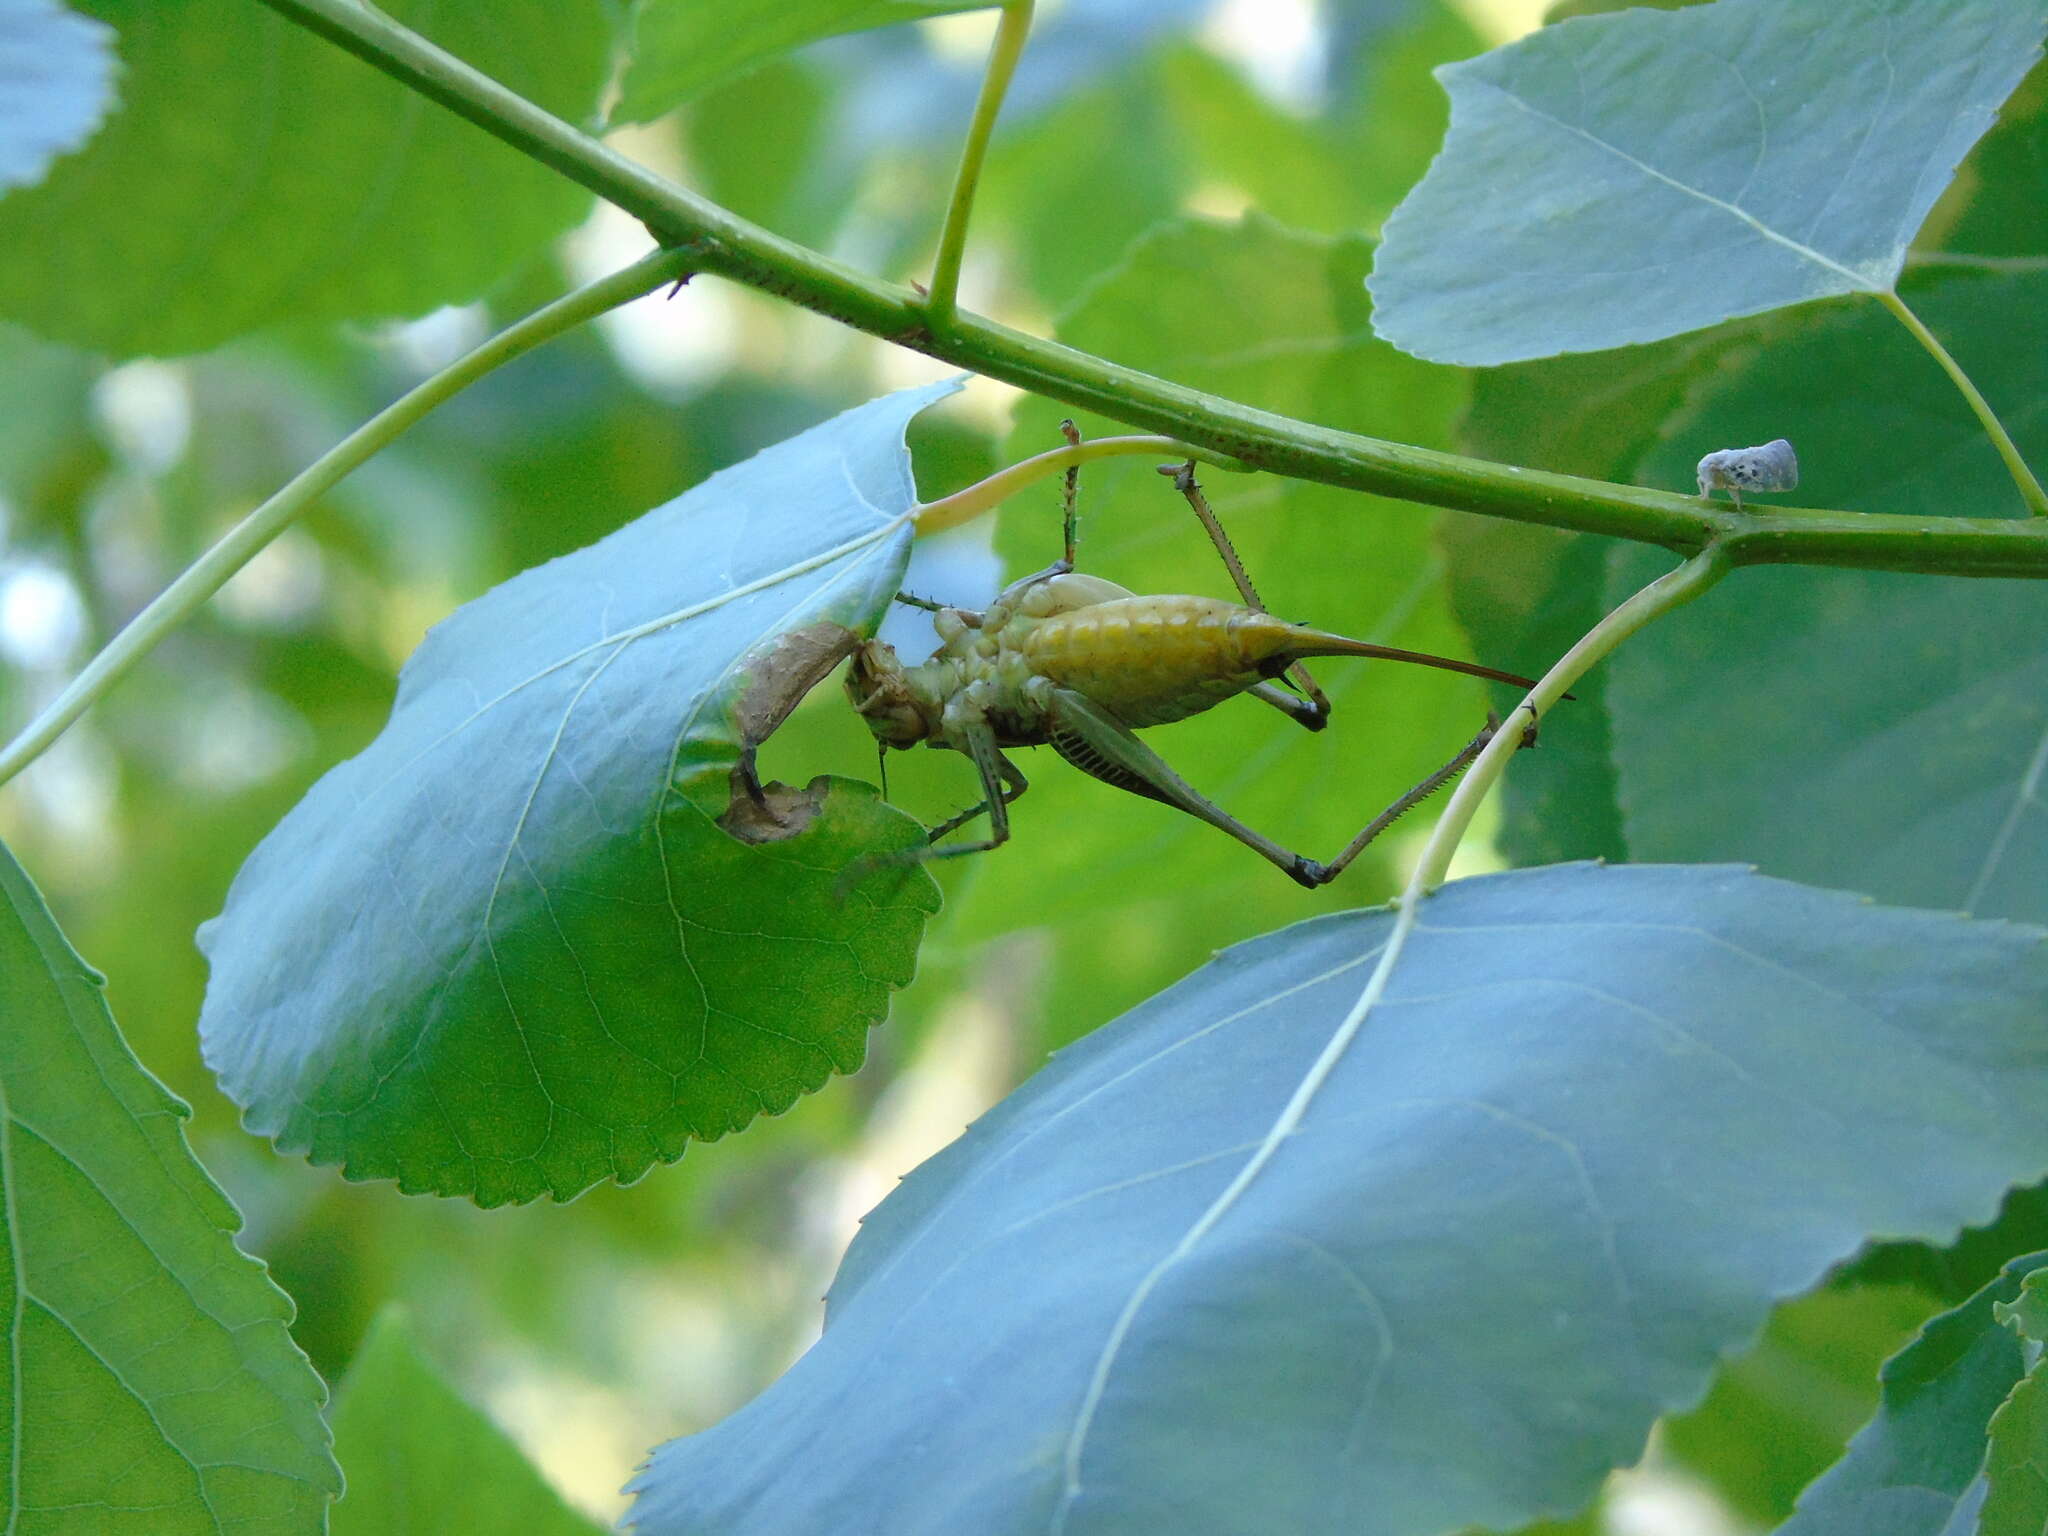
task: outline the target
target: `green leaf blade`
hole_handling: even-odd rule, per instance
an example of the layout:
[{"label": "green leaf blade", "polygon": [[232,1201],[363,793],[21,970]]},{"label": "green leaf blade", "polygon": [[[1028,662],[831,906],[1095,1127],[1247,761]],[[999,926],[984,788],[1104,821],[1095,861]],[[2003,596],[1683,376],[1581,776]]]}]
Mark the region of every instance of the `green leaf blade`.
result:
[{"label": "green leaf blade", "polygon": [[11,0],[0,8],[0,192],[39,181],[53,159],[75,149],[90,136],[114,102],[112,32],[107,28],[70,12],[54,0]]},{"label": "green leaf blade", "polygon": [[1961,160],[2038,56],[2048,6],[1980,0],[1863,0],[1813,11],[1756,0],[1726,0],[1676,12],[1640,10],[1570,21],[1440,73],[1453,95],[1452,129],[1430,173],[1390,219],[1373,282],[1379,330],[1401,348],[1438,361],[1485,365],[1641,343],[1819,297],[1890,289],[1912,238]]},{"label": "green leaf blade", "polygon": [[[198,352],[247,331],[292,320],[329,321],[410,316],[477,298],[584,213],[589,196],[303,28],[241,0],[90,0],[80,6],[118,29],[124,106],[93,140],[40,184],[0,202],[0,312],[50,337],[121,357]],[[600,0],[537,8],[443,6],[415,0],[386,7],[401,21],[423,23],[435,41],[544,107],[575,122],[591,115],[606,77],[611,30]]]},{"label": "green leaf blade", "polygon": [[647,122],[713,85],[823,38],[989,7],[996,0],[728,0],[715,8],[689,0],[645,0],[635,16],[632,60],[624,76],[614,122]]},{"label": "green leaf blade", "polygon": [[139,1065],[116,1030],[95,975],[69,947],[25,873],[3,849],[0,853],[0,1138],[7,1215],[0,1260],[12,1297],[2,1325],[10,1361],[0,1377],[0,1418],[13,1451],[0,1468],[10,1526],[24,1535],[172,1536],[176,1533],[317,1533],[339,1483],[319,1411],[326,1393],[288,1333],[291,1302],[231,1240],[241,1218],[186,1148],[181,1122],[190,1112]]},{"label": "green leaf blade", "polygon": [[1608,1468],[1634,1460],[1657,1413],[1696,1401],[1721,1356],[1755,1336],[1771,1303],[1809,1287],[1869,1232],[1948,1232],[1990,1214],[2003,1187],[2048,1166],[2048,1132],[2036,1110],[2048,1073],[2038,1029],[2048,969],[2039,931],[1870,905],[1728,869],[1573,866],[1464,881],[1432,897],[1382,1000],[1271,1159],[1245,1181],[1251,1159],[1358,997],[1392,919],[1383,912],[1323,918],[1242,946],[1073,1048],[904,1184],[864,1225],[835,1283],[825,1337],[777,1386],[719,1427],[660,1449],[637,1487],[643,1536],[820,1528],[1090,1534],[1168,1527],[1195,1536],[1255,1530],[1405,1536],[1478,1526],[1502,1530],[1585,1504]]},{"label": "green leaf blade", "polygon": [[872,401],[724,472],[591,547],[515,577],[438,625],[405,671],[388,728],[368,750],[329,773],[251,857],[201,942],[214,968],[200,1027],[207,1056],[252,1129],[350,1174],[490,1203],[572,1195],[603,1177],[625,1179],[789,1103],[860,1062],[867,1030],[908,976],[933,889],[922,872],[839,894],[838,875],[858,854],[915,841],[921,830],[862,785],[837,780],[769,797],[781,825],[727,831],[741,757],[800,697],[803,667],[782,648],[817,636],[827,662],[878,621],[906,562],[914,491],[902,439],[910,416],[958,384],[951,381]]},{"label": "green leaf blade", "polygon": [[1939,1536],[1990,1530],[1978,1523],[1988,1487],[1978,1474],[1985,1460],[1987,1426],[2026,1371],[2019,1340],[1996,1320],[1997,1309],[2020,1292],[2023,1279],[2048,1257],[2038,1254],[2013,1260],[2000,1277],[1961,1305],[1930,1320],[1911,1343],[1885,1363],[1881,1373],[1882,1398],[1877,1415],[1856,1436],[1842,1460],[1803,1493],[1795,1516],[1778,1529],[1777,1536]]},{"label": "green leaf blade", "polygon": [[[2048,734],[2048,657],[2041,640],[2042,594],[2031,584],[1865,572],[1754,569],[1632,640],[1606,668],[1615,766],[1629,852],[1647,860],[1752,859],[1772,875],[1851,887],[1887,900],[2048,922],[2048,823],[2036,795]],[[1884,314],[1866,306],[1833,306],[1791,318],[1765,348],[1703,374],[1688,409],[1665,424],[1667,441],[1640,462],[1643,483],[1682,486],[1701,452],[1743,441],[1759,423],[1798,444],[1814,504],[1931,517],[2020,505],[1971,415]],[[2048,275],[2026,273],[1914,279],[1911,301],[2010,419],[2023,452],[2048,453],[2048,418],[2033,404],[2048,396],[2048,361],[2013,317],[2048,305]],[[1609,559],[1607,600],[1617,600],[1670,562],[1666,557],[1618,550]],[[1830,387],[1845,376],[1887,380],[1877,395]]]},{"label": "green leaf blade", "polygon": [[461,1531],[466,1536],[598,1536],[599,1527],[568,1507],[500,1428],[455,1392],[423,1354],[400,1312],[389,1308],[374,1321],[342,1385],[334,1415],[335,1450],[348,1477],[347,1493],[335,1510],[329,1536],[388,1536],[398,1532]]}]

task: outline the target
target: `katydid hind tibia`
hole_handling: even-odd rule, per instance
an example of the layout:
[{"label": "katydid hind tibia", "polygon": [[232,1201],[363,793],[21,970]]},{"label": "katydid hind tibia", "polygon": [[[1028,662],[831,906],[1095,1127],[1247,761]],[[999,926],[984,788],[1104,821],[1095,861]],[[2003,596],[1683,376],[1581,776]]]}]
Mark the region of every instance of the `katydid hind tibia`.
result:
[{"label": "katydid hind tibia", "polygon": [[[845,681],[849,698],[885,750],[925,744],[961,752],[975,765],[982,800],[931,830],[925,847],[875,862],[913,862],[993,849],[1009,839],[1009,806],[1029,785],[1005,749],[1046,744],[1071,765],[1110,785],[1170,805],[1227,833],[1311,889],[1332,880],[1395,818],[1464,769],[1493,735],[1492,722],[1448,761],[1372,820],[1336,857],[1325,863],[1287,849],[1232,817],[1193,788],[1136,735],[1137,730],[1185,719],[1240,693],[1252,693],[1310,729],[1321,729],[1330,706],[1300,664],[1307,657],[1350,656],[1397,660],[1528,687],[1532,681],[1485,666],[1364,642],[1276,618],[1264,610],[1187,467],[1164,468],[1200,515],[1249,605],[1190,595],[1137,595],[1107,580],[1073,571],[1074,516],[1069,482],[1066,553],[1055,565],[1013,584],[980,612],[902,597],[931,611],[941,644],[928,661],[906,667],[887,643],[866,640],[855,652]],[[989,824],[985,838],[942,844],[941,839],[985,814]],[[1300,693],[1277,685],[1286,676]]]}]

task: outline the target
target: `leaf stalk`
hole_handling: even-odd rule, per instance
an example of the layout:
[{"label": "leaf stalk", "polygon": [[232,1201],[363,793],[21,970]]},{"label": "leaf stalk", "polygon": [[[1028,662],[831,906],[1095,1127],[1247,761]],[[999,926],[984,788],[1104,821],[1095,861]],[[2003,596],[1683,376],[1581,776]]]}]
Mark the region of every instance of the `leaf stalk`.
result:
[{"label": "leaf stalk", "polygon": [[1167,437],[1146,435],[1100,438],[1047,451],[1006,467],[966,488],[919,507],[914,518],[920,535],[954,528],[991,509],[1040,480],[1091,461],[1122,455],[1145,455],[1182,462],[1192,458],[1228,470],[1242,471],[1247,467],[1224,456]]},{"label": "leaf stalk", "polygon": [[930,290],[923,306],[927,322],[935,332],[948,328],[957,313],[957,293],[972,205],[995,122],[1028,36],[1033,17],[1033,0],[1009,0],[1003,4],[989,59],[967,133],[937,251]]},{"label": "leaf stalk", "polygon": [[86,666],[0,753],[0,784],[4,784],[50,747],[73,723],[326,492],[429,413],[479,379],[535,347],[610,310],[692,273],[687,252],[663,249],[561,298],[510,326],[414,387],[329,450],[229,530],[142,610]]},{"label": "leaf stalk", "polygon": [[2048,525],[2007,518],[1908,517],[1781,508],[1742,511],[1704,505],[1695,496],[1544,473],[1395,444],[1287,418],[1188,388],[963,312],[935,332],[914,289],[873,278],[740,219],[583,134],[377,11],[348,0],[261,0],[645,222],[658,240],[686,251],[694,269],[728,278],[924,354],[1273,473],[1405,500],[1654,544],[1687,556],[1718,542],[1734,563],[1789,563],[1973,576],[2048,577]]},{"label": "leaf stalk", "polygon": [[1516,707],[1462,779],[1432,831],[1399,902],[1404,916],[1445,880],[1452,859],[1477,810],[1521,744],[1525,727],[1537,723],[1575,682],[1625,640],[1653,620],[1698,597],[1734,567],[1727,551],[1715,543],[1640,590],[1598,622],[1545,674]]},{"label": "leaf stalk", "polygon": [[2004,461],[2032,517],[2048,516],[2048,496],[1984,396],[1942,344],[1895,291],[1887,290],[1877,293],[1878,300],[1895,315],[1920,344],[1934,357],[1963,395]]}]

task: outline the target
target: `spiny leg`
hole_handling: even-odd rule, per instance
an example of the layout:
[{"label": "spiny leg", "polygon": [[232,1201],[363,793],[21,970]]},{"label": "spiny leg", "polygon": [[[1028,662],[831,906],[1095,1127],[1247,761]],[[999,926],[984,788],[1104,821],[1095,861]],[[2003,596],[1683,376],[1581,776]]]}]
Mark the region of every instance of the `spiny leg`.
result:
[{"label": "spiny leg", "polygon": [[[1063,563],[1068,572],[1076,568],[1078,523],[1077,500],[1079,466],[1077,462],[1066,469],[1063,482]],[[1061,420],[1060,431],[1069,446],[1078,447],[1083,439],[1074,421],[1070,418]]]},{"label": "spiny leg", "polygon": [[[997,768],[1004,782],[998,799],[1005,808],[1021,796],[1029,786],[1029,782],[1021,771],[1009,759],[998,752],[996,756]],[[986,798],[929,830],[927,843],[935,843],[975,818],[989,811],[991,802]]]},{"label": "spiny leg", "polygon": [[[1052,577],[1072,573],[1076,568],[1077,535],[1078,531],[1077,496],[1079,466],[1073,464],[1064,472],[1062,497],[1063,515],[1063,552],[1061,558],[1050,565],[1013,585],[1012,590],[1019,590]],[[1082,440],[1077,427],[1070,419],[1061,421],[1062,434],[1070,446],[1078,446]]]},{"label": "spiny leg", "polygon": [[[1262,613],[1267,611],[1232,543],[1195,479],[1193,459],[1179,465],[1160,466],[1157,472],[1171,479],[1176,489],[1181,492],[1210,537],[1246,605]],[[1286,675],[1306,701],[1306,708],[1282,703],[1272,688],[1250,690],[1290,715],[1309,730],[1322,730],[1330,713],[1330,703],[1302,662],[1291,663]]]},{"label": "spiny leg", "polygon": [[[1399,797],[1376,817],[1328,864],[1312,865],[1313,881],[1304,884],[1322,885],[1334,879],[1371,843],[1400,817],[1458,775],[1476,759],[1500,728],[1499,718],[1490,715],[1487,725],[1449,760]],[[1524,729],[1521,746],[1534,746],[1536,729],[1532,724]]]},{"label": "spiny leg", "polygon": [[[1028,789],[1028,780],[997,748],[993,732],[985,726],[968,729],[968,753],[982,782],[983,800],[929,831],[925,846],[864,855],[847,864],[837,883],[837,897],[843,901],[859,883],[883,868],[903,868],[939,859],[992,850],[1009,840],[1008,805]],[[937,847],[935,841],[985,812],[990,818],[990,834],[985,840]]]},{"label": "spiny leg", "polygon": [[[1075,691],[1059,690],[1053,701],[1053,746],[1064,759],[1106,783],[1174,806],[1240,841],[1311,890],[1331,881],[1393,821],[1466,768],[1498,731],[1498,721],[1490,719],[1486,728],[1451,759],[1381,813],[1327,865],[1287,849],[1234,818],[1199,793],[1123,724]],[[1533,745],[1533,727],[1525,729],[1523,745]]]},{"label": "spiny leg", "polygon": [[[971,610],[900,591],[892,595],[892,601],[936,615],[951,614],[967,628],[978,629],[982,627],[984,615],[981,611]],[[938,632],[943,636],[946,632],[941,625]]]},{"label": "spiny leg", "polygon": [[1313,876],[1322,866],[1277,844],[1231,816],[1193,788],[1121,722],[1077,691],[1062,689],[1054,693],[1051,709],[1051,744],[1063,759],[1102,781],[1135,794],[1162,801],[1222,831],[1251,848],[1300,883],[1312,886],[1323,882]]}]

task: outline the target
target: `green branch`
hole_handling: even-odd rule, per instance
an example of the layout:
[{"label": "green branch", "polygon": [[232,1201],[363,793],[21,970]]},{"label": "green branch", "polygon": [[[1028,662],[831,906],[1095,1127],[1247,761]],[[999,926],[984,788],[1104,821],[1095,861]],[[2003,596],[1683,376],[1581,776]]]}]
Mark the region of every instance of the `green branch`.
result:
[{"label": "green branch", "polygon": [[877,336],[1018,387],[1290,477],[1521,521],[1656,544],[1687,556],[1717,542],[1733,563],[1795,563],[1979,576],[2048,577],[2048,527],[2011,519],[1921,518],[1787,509],[1734,511],[1681,495],[1498,465],[1340,432],[1230,402],[962,312],[940,331],[931,328],[915,290],[883,282],[757,227],[625,158],[367,6],[348,0],[262,0],[643,221],[659,241],[684,251],[693,267],[769,293]]},{"label": "green branch", "polygon": [[137,615],[0,754],[0,785],[25,768],[178,626],[206,603],[228,580],[338,482],[445,401],[485,375],[544,342],[640,296],[692,274],[688,257],[678,251],[660,251],[562,298],[520,320],[415,387],[332,448],[232,528]]},{"label": "green branch", "polygon": [[939,243],[930,291],[923,308],[933,330],[944,330],[957,314],[957,292],[971,207],[995,121],[1026,40],[1033,17],[1033,0],[1009,0],[1003,5],[988,64],[969,127]]}]

